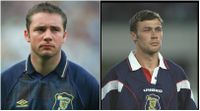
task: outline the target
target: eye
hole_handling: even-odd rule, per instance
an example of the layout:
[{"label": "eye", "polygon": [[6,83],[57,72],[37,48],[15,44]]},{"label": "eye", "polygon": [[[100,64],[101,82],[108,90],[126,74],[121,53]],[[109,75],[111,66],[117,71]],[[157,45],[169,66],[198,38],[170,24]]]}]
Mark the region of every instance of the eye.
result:
[{"label": "eye", "polygon": [[151,28],[150,27],[146,27],[142,30],[145,32],[151,31]]},{"label": "eye", "polygon": [[162,27],[158,27],[155,29],[157,32],[161,32],[162,31]]},{"label": "eye", "polygon": [[60,32],[61,29],[58,27],[51,27],[51,31],[54,32]]},{"label": "eye", "polygon": [[46,31],[46,28],[44,27],[37,27],[33,30],[40,33],[42,33]]}]

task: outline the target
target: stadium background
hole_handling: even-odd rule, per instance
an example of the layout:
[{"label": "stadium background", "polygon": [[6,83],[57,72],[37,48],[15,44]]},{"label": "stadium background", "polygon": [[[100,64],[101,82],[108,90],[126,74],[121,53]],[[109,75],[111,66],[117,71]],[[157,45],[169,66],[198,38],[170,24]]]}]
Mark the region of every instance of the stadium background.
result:
[{"label": "stadium background", "polygon": [[102,59],[102,79],[108,70],[114,65],[118,63],[124,59],[129,55],[130,51],[134,49],[134,44],[130,37],[129,26],[129,20],[137,11],[145,9],[149,9],[157,12],[160,14],[164,21],[163,29],[164,31],[163,45],[161,49],[161,52],[165,58],[175,61],[178,64],[183,67],[189,79],[194,96],[195,101],[198,105],[198,50],[198,2],[194,3],[166,3],[162,2],[158,3],[154,2],[149,2],[141,3],[137,2],[127,3],[117,2],[113,3],[109,2],[103,2],[101,8],[102,12]]}]

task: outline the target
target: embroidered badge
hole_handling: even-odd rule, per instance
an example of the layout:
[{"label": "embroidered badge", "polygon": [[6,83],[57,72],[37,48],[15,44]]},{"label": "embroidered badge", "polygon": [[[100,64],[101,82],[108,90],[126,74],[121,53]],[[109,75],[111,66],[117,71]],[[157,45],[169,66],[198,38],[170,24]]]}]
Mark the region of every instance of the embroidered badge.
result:
[{"label": "embroidered badge", "polygon": [[21,108],[28,107],[29,104],[27,103],[29,102],[23,99],[20,100],[16,102],[16,107]]},{"label": "embroidered badge", "polygon": [[158,95],[152,94],[150,94],[146,96],[145,110],[160,110],[161,109],[160,102],[159,104],[160,97]]},{"label": "embroidered badge", "polygon": [[52,109],[55,110],[61,110],[72,109],[73,111],[73,102],[72,104],[74,97],[73,95],[72,97],[72,95],[65,92],[61,92],[63,93],[56,93],[55,96],[55,101]]}]

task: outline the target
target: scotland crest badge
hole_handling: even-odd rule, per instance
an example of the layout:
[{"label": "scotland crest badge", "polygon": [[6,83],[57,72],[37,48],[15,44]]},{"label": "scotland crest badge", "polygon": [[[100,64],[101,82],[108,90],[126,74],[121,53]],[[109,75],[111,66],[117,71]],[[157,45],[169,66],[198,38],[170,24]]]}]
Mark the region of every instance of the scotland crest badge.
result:
[{"label": "scotland crest badge", "polygon": [[55,101],[52,109],[55,110],[61,110],[72,109],[73,111],[73,102],[72,104],[74,97],[74,96],[65,92],[61,92],[63,93],[56,93],[55,96]]}]

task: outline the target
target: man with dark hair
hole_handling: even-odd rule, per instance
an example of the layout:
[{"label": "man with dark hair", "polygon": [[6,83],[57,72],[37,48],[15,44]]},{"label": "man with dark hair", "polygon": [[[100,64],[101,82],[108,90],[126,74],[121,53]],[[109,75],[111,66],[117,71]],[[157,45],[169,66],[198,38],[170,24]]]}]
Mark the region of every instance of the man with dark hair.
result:
[{"label": "man with dark hair", "polygon": [[63,26],[64,30],[66,29],[67,19],[67,18],[64,12],[59,8],[58,7],[51,4],[47,2],[41,4],[39,4],[32,7],[28,12],[26,16],[26,27],[28,31],[29,28],[31,23],[31,19],[34,14],[41,12],[45,12],[51,14],[59,14],[62,18]]},{"label": "man with dark hair", "polygon": [[156,110],[161,110],[159,109],[167,110],[172,109],[170,110],[180,109],[178,110],[189,109],[197,109],[193,97],[192,92],[190,88],[190,84],[183,69],[179,66],[173,62],[165,59],[163,57],[159,51],[161,47],[162,43],[163,35],[162,24],[163,20],[158,13],[148,10],[142,10],[135,14],[130,20],[130,30],[131,36],[135,44],[135,48],[134,51],[131,51],[128,57],[124,60],[112,68],[108,73],[104,79],[102,85],[102,109],[125,109]]},{"label": "man with dark hair", "polygon": [[67,37],[67,33],[65,30],[66,28],[67,18],[63,11],[58,7],[49,3],[40,3],[29,10],[26,19],[26,24],[27,28],[24,32],[24,35],[27,42],[30,43],[31,48],[31,52],[27,60],[21,62],[16,64],[3,72],[1,78],[1,109],[16,109],[20,110],[29,109],[49,109],[59,110],[74,109],[99,109],[99,87],[98,83],[95,78],[90,75],[87,71],[78,65],[68,60],[64,52],[61,48]]}]

